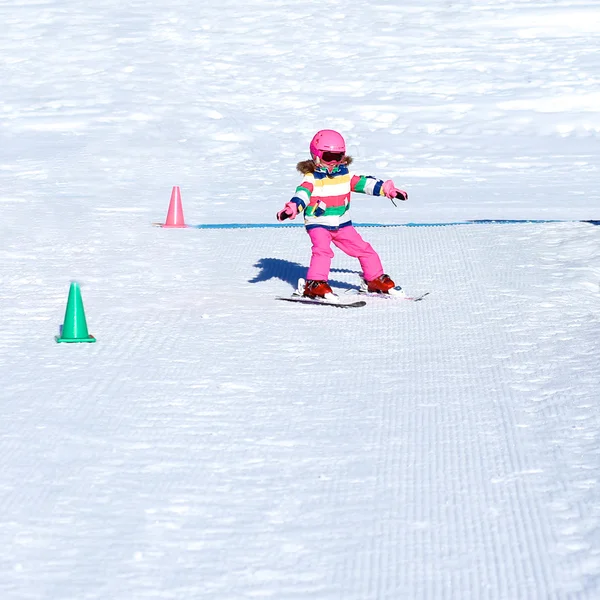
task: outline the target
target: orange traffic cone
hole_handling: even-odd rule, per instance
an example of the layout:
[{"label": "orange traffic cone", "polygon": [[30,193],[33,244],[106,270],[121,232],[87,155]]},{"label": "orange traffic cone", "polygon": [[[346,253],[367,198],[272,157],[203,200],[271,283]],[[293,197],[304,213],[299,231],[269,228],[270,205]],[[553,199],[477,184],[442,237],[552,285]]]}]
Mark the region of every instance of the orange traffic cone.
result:
[{"label": "orange traffic cone", "polygon": [[173,186],[166,222],[162,227],[169,228],[182,228],[186,227],[184,220],[181,198],[181,194],[179,186]]}]

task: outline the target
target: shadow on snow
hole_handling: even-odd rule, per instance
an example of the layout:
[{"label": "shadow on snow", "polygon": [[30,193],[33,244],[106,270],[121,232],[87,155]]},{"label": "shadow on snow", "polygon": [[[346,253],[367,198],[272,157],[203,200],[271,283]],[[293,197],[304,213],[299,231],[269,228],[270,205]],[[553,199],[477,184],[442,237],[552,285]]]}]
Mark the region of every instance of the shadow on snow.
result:
[{"label": "shadow on snow", "polygon": [[[259,269],[259,273],[248,282],[253,283],[258,283],[270,280],[275,278],[287,283],[295,289],[300,278],[306,278],[307,267],[295,262],[277,258],[261,258],[254,266]],[[329,283],[334,287],[349,290],[354,289],[358,289],[358,283],[354,285],[347,282],[335,280],[330,278]],[[340,269],[332,268],[331,273],[349,273],[359,275],[360,271],[356,271],[348,269]]]}]

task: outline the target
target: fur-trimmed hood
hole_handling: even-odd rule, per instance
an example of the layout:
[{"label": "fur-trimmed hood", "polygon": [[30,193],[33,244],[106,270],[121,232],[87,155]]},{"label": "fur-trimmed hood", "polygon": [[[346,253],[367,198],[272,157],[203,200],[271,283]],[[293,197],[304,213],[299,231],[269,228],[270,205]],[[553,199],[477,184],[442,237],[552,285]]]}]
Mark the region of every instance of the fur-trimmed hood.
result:
[{"label": "fur-trimmed hood", "polygon": [[[314,173],[317,167],[313,159],[303,161],[299,162],[296,167],[300,173],[305,174]],[[349,166],[353,161],[352,157],[345,155],[340,163]]]}]

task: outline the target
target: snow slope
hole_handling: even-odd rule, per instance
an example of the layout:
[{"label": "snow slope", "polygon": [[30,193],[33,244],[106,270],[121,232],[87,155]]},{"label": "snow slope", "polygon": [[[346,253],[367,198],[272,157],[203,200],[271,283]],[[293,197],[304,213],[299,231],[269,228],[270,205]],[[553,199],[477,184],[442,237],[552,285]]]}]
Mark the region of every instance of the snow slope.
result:
[{"label": "snow slope", "polygon": [[[153,3],[1,2],[0,96],[0,310],[4,325],[0,348],[0,596],[9,599],[143,599],[496,600],[597,599],[600,595],[599,431],[600,228],[579,220],[599,219],[598,120],[600,13],[594,1],[325,2],[159,2]],[[373,299],[359,310],[277,303],[305,273],[310,247],[302,227],[167,230],[150,225],[164,219],[172,185],[181,185],[187,223],[270,223],[299,181],[294,169],[315,129],[326,126],[343,130],[359,171],[394,179],[411,197],[396,210],[387,200],[357,196],[352,204],[355,220],[362,223],[445,222],[473,219],[556,219],[563,222],[422,227],[362,227],[360,231],[380,253],[387,271],[410,292],[431,291],[420,304]],[[93,344],[55,344],[71,280],[80,282]],[[330,282],[341,294],[358,286],[358,264],[338,252]]]}]

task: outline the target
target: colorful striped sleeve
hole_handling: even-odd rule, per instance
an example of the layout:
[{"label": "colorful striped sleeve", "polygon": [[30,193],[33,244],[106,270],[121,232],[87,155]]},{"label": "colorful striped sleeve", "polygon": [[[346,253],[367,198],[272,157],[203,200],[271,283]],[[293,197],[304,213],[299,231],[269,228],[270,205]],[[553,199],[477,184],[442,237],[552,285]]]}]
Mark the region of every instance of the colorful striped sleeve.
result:
[{"label": "colorful striped sleeve", "polygon": [[293,202],[298,206],[298,212],[302,212],[306,207],[309,203],[314,187],[313,183],[310,180],[306,179],[296,188],[295,194],[291,200]]},{"label": "colorful striped sleeve", "polygon": [[351,179],[351,188],[354,192],[377,196],[381,196],[384,195],[382,188],[384,182],[381,180],[371,176],[353,175]]}]

